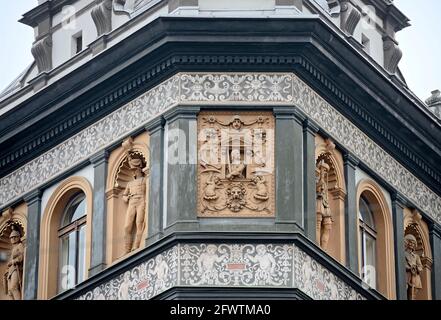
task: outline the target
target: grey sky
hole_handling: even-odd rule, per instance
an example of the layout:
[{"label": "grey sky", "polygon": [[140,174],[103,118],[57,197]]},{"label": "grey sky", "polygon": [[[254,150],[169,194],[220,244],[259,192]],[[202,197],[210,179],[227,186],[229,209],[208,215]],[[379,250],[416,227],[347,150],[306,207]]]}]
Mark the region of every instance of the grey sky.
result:
[{"label": "grey sky", "polygon": [[[398,33],[397,37],[404,54],[400,63],[400,67],[410,88],[424,101],[433,89],[441,89],[441,0],[424,0],[420,1],[408,0],[395,0],[394,2],[411,20],[412,26],[405,29]],[[18,22],[22,14],[36,6],[37,0],[18,0],[16,1],[3,1],[3,15],[0,21],[0,28],[7,31],[0,34],[0,39],[2,46],[0,53],[0,91],[5,87],[33,61],[30,50],[33,39],[33,29]]]}]

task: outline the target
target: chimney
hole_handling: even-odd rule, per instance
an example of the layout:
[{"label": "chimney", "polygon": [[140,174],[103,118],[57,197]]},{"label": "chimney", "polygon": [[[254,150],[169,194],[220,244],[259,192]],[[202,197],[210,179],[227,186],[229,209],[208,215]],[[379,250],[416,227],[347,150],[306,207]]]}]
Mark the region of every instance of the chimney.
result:
[{"label": "chimney", "polygon": [[441,94],[440,90],[434,90],[433,92],[432,90],[432,95],[425,101],[428,107],[431,111],[437,115],[437,117],[441,118]]}]

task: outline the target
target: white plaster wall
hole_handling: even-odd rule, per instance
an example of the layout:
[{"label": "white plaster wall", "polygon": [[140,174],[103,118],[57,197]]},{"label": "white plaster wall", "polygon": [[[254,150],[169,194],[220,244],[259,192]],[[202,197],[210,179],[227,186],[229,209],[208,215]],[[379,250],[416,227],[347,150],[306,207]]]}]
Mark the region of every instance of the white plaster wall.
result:
[{"label": "white plaster wall", "polygon": [[[78,176],[86,178],[93,187],[94,181],[94,172],[93,167],[94,166],[90,165],[78,171],[70,175],[73,176]],[[50,197],[55,190],[60,184],[63,181],[61,181],[44,190],[42,196],[41,208],[41,212],[44,213]],[[42,213],[41,218],[44,218]],[[67,176],[66,179],[68,178]]]},{"label": "white plaster wall", "polygon": [[[356,184],[358,187],[358,183],[362,180],[365,179],[369,179],[375,181],[371,176],[362,170],[358,168],[357,167],[355,174]],[[389,210],[390,213],[392,213],[392,205],[390,193],[379,184],[377,183],[380,187],[383,194],[387,203]]]},{"label": "white plaster wall", "polygon": [[56,26],[57,25],[72,13],[74,12],[78,12],[87,6],[92,4],[95,0],[78,0],[72,4],[68,6],[64,6],[62,10],[53,16],[52,21],[52,26]]},{"label": "white plaster wall", "polygon": [[114,12],[116,11],[112,10],[112,30],[116,29],[121,26],[123,25],[130,20],[130,18],[129,14],[120,12],[116,13]]},{"label": "white plaster wall", "polygon": [[[96,28],[90,13],[93,7],[90,7],[89,9],[78,15],[68,24],[66,24],[54,32],[52,37],[53,43],[53,50],[52,54],[53,60],[53,66],[54,68],[69,60],[73,55],[73,41],[72,37],[81,31],[83,39],[83,49],[84,49],[97,38],[97,33]],[[68,10],[64,12],[62,11],[54,16],[53,23],[55,25],[59,24],[65,17],[67,12],[72,12]],[[79,0],[74,6],[77,13],[80,10],[92,2],[89,0]]]},{"label": "white plaster wall", "polygon": [[156,19],[160,16],[164,16],[168,15],[168,6],[163,6],[152,13],[141,19],[138,19],[136,23],[132,24],[131,28],[127,29],[124,30],[125,26],[119,27],[124,31],[118,30],[119,31],[120,31],[116,37],[112,39],[112,41],[108,44],[108,48],[109,48],[116,44],[125,39],[129,36],[142,28]]},{"label": "white plaster wall", "polygon": [[[310,0],[311,2],[315,2],[320,7],[322,11],[331,22],[338,27],[340,27],[340,20],[341,20],[339,15],[337,16],[331,16],[328,4],[327,5],[327,0]],[[311,13],[309,9],[308,9],[305,4],[303,7],[303,12],[306,13]]]},{"label": "white plaster wall", "polygon": [[383,22],[377,15],[373,6],[366,6],[363,2],[359,0],[353,1],[362,8],[368,15],[362,17],[354,32],[354,37],[358,42],[362,43],[362,34],[363,34],[370,39],[370,50],[369,54],[378,64],[383,65],[384,63],[384,56],[382,35],[380,30],[375,26],[377,24],[383,28]]}]

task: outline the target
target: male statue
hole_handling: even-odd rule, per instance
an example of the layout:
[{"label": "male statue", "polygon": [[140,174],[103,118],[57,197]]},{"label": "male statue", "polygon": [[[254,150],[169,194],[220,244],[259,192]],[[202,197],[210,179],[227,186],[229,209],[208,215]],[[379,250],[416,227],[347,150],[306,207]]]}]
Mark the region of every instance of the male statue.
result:
[{"label": "male statue", "polygon": [[[130,169],[133,174],[133,180],[129,181],[122,196],[123,200],[128,203],[128,207],[125,222],[125,246],[126,254],[138,248],[140,244],[145,225],[146,205],[146,178],[143,174],[142,161],[139,157],[134,157],[129,154],[129,165]],[[135,240],[133,243],[133,234],[132,232],[134,224],[136,224]]]},{"label": "male statue", "polygon": [[332,226],[332,217],[328,197],[328,179],[329,165],[322,160],[317,165],[317,169],[318,177],[317,175],[316,194],[316,212],[317,216],[316,233],[317,240],[323,250],[327,250],[330,234]]},{"label": "male statue", "polygon": [[5,274],[5,290],[6,292],[12,300],[21,300],[22,282],[23,261],[24,255],[24,247],[21,241],[20,233],[17,230],[13,229],[9,237],[12,245],[11,252],[11,256],[8,262],[7,266],[7,270]]},{"label": "male statue", "polygon": [[423,268],[419,255],[415,251],[417,246],[417,242],[416,238],[411,234],[405,235],[405,257],[406,263],[407,285],[407,292],[408,300],[416,300],[416,295],[418,290],[422,288],[421,275]]}]

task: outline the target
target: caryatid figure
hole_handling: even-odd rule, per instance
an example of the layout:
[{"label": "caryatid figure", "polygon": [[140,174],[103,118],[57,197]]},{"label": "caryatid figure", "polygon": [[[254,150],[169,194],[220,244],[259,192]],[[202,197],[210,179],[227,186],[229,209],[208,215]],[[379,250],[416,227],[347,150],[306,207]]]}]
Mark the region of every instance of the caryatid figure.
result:
[{"label": "caryatid figure", "polygon": [[7,264],[7,270],[4,276],[5,278],[5,290],[9,297],[13,300],[22,300],[22,277],[23,269],[24,251],[24,247],[22,243],[20,234],[17,230],[13,229],[9,237],[12,245],[11,254],[10,259]]},{"label": "caryatid figure", "polygon": [[[123,200],[128,203],[128,207],[125,222],[125,244],[126,254],[136,249],[139,248],[145,226],[146,204],[146,178],[143,173],[143,164],[140,158],[129,155],[129,167],[133,174],[133,180],[129,181],[122,195]],[[135,241],[133,243],[133,228],[136,223]]]},{"label": "caryatid figure", "polygon": [[316,186],[316,214],[317,218],[316,227],[316,236],[319,243],[322,249],[326,251],[328,244],[331,230],[332,226],[332,217],[329,204],[328,197],[328,178],[329,166],[322,159],[317,165],[318,176]]},{"label": "caryatid figure", "polygon": [[421,262],[420,257],[415,251],[417,246],[417,242],[416,238],[411,234],[405,235],[405,252],[407,283],[407,294],[408,300],[416,300],[416,295],[418,290],[422,288],[421,275],[422,270],[423,272],[423,267]]}]

